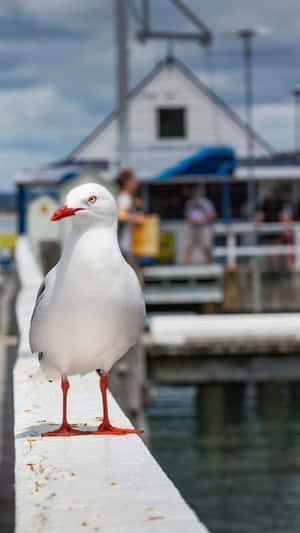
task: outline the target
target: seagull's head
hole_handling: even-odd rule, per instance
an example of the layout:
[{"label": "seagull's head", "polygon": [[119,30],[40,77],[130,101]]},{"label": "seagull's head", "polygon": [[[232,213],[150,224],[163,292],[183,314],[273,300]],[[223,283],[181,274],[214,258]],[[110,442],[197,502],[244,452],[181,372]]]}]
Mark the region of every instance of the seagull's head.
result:
[{"label": "seagull's head", "polygon": [[56,221],[66,217],[73,217],[73,224],[80,226],[88,226],[96,223],[100,225],[107,226],[113,225],[117,220],[117,208],[116,203],[111,193],[104,187],[95,183],[88,183],[79,186],[71,190],[67,196],[65,205],[57,209],[51,216],[51,221]]}]

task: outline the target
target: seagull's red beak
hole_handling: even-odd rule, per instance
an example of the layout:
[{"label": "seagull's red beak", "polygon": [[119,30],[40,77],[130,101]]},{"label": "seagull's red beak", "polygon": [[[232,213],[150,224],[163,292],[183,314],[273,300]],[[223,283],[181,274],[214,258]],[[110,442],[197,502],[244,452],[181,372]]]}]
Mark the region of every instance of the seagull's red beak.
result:
[{"label": "seagull's red beak", "polygon": [[72,216],[78,211],[82,210],[84,208],[75,208],[77,209],[70,208],[66,205],[64,205],[56,210],[52,215],[50,220],[52,221],[56,221],[66,217]]}]

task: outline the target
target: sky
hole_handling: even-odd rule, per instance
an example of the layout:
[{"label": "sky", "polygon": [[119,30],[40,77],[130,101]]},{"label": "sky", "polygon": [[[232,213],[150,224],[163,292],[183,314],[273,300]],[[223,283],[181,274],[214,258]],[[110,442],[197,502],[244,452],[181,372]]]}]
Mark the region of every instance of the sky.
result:
[{"label": "sky", "polygon": [[[34,168],[66,157],[101,121],[116,105],[116,85],[114,0],[2,0],[0,7],[0,114],[1,120],[0,141],[0,189],[12,189],[15,173],[23,169]],[[176,42],[173,47],[174,53],[240,115],[244,117],[244,79],[242,45],[239,39],[229,39],[223,35],[226,30],[244,27],[263,27],[268,29],[268,35],[256,38],[253,45],[254,127],[277,151],[294,149],[294,112],[292,90],[300,81],[300,0],[286,0],[282,3],[271,0],[208,0],[184,0],[213,32],[214,40],[210,56],[196,43]],[[165,41],[149,41],[144,45],[139,43],[135,36],[138,26],[132,6],[139,10],[141,0],[128,0],[130,5],[130,87],[140,81],[158,61],[166,56],[167,46]],[[155,29],[174,30],[193,30],[192,26],[176,9],[169,0],[151,0],[151,21]]]}]

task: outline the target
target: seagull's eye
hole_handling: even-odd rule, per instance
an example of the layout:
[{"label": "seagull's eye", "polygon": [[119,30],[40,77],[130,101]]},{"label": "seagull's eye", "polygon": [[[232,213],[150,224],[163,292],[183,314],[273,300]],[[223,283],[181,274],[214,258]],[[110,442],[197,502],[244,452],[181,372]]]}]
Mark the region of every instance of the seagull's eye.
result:
[{"label": "seagull's eye", "polygon": [[88,202],[91,204],[94,204],[96,202],[97,198],[95,195],[93,195],[88,198]]}]

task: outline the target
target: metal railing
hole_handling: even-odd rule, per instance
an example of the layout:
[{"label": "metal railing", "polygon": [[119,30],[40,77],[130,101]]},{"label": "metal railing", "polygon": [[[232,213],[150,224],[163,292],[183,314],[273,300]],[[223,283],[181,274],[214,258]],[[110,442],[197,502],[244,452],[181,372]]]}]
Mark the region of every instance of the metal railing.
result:
[{"label": "metal railing", "polygon": [[[290,225],[285,225],[281,223],[265,223],[258,225],[247,222],[235,222],[227,226],[222,224],[216,224],[216,236],[224,236],[226,240],[225,246],[215,245],[213,249],[213,254],[214,258],[224,258],[226,263],[233,266],[239,258],[255,258],[269,256],[273,256],[294,255],[294,263],[300,266],[300,223],[294,223]],[[293,233],[293,244],[273,244],[257,243],[259,236],[278,234],[278,239],[283,233],[288,231]],[[247,244],[238,244],[238,237],[245,241],[248,240]]]}]

